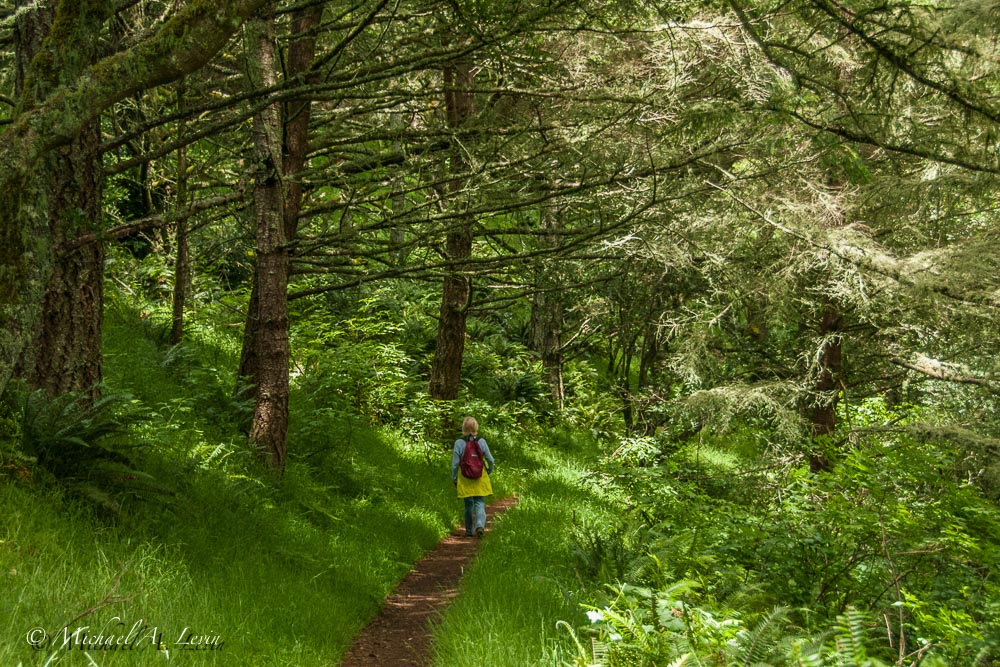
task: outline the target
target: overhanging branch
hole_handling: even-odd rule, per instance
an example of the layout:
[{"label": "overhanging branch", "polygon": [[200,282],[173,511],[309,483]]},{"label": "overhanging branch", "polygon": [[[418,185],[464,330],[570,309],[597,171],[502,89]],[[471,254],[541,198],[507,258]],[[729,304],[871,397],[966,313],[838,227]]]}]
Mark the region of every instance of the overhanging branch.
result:
[{"label": "overhanging branch", "polygon": [[915,358],[908,360],[899,357],[895,357],[890,360],[894,365],[900,366],[937,380],[965,384],[970,384],[984,387],[992,391],[996,391],[995,383],[989,379],[966,374],[956,369],[947,363],[918,354]]},{"label": "overhanging branch", "polygon": [[202,211],[239,201],[243,198],[245,192],[242,186],[232,192],[224,195],[198,199],[185,209],[151,216],[106,230],[83,235],[59,244],[55,249],[57,254],[64,254],[78,248],[101,241],[122,238],[138,232],[158,228],[187,219]]}]

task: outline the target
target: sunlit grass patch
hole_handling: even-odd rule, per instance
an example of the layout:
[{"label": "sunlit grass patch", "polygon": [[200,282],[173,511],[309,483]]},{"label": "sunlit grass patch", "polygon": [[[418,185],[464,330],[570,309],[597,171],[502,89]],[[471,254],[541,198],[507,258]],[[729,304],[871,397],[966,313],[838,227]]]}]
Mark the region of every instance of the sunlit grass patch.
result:
[{"label": "sunlit grass patch", "polygon": [[[41,482],[19,486],[0,481],[0,628],[8,639],[0,643],[0,665],[147,665],[151,664],[331,666],[360,629],[380,611],[382,600],[419,557],[449,531],[462,511],[449,479],[450,450],[376,430],[357,415],[322,409],[324,397],[292,397],[297,407],[289,437],[290,459],[284,476],[278,479],[259,465],[236,426],[239,407],[231,402],[232,378],[214,365],[235,366],[234,349],[226,336],[216,341],[210,328],[193,325],[185,349],[164,346],[157,329],[136,336],[140,313],[124,305],[111,315],[105,336],[108,385],[132,393],[149,418],[134,428],[134,438],[143,442],[142,469],[171,490],[168,496],[128,498],[119,517],[109,519],[70,502]],[[117,632],[136,623],[157,629],[163,645],[141,651],[69,650],[49,645],[35,651],[25,638],[34,626],[55,634],[65,625]],[[176,644],[186,629],[218,640],[223,647],[212,651],[182,651]]]},{"label": "sunlit grass patch", "polygon": [[435,665],[451,667],[507,667],[511,665],[558,664],[557,657],[565,653],[571,638],[556,625],[561,619],[584,623],[578,584],[573,568],[571,536],[575,522],[608,520],[610,510],[590,486],[582,481],[582,471],[566,453],[541,445],[535,445],[535,456],[549,464],[517,482],[520,503],[501,517],[491,528],[480,552],[462,580],[460,595],[446,611],[435,631]]}]

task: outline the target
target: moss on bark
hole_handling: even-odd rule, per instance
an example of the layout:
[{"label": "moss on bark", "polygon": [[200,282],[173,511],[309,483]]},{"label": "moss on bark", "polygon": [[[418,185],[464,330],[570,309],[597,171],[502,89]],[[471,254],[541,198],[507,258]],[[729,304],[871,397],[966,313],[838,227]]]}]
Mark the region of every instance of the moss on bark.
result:
[{"label": "moss on bark", "polygon": [[[246,18],[268,4],[266,0],[198,0],[186,3],[166,25],[144,42],[88,66],[96,57],[100,40],[94,38],[115,4],[109,0],[61,0],[53,17],[52,35],[31,59],[30,71],[25,73],[13,123],[6,129],[0,151],[0,391],[3,391],[30,338],[37,329],[44,295],[51,273],[54,240],[49,229],[48,202],[44,186],[50,151],[69,144],[109,106],[131,95],[171,81],[204,65],[222,48]],[[72,51],[86,41],[85,53]],[[57,43],[64,36],[72,36],[68,44]]]}]

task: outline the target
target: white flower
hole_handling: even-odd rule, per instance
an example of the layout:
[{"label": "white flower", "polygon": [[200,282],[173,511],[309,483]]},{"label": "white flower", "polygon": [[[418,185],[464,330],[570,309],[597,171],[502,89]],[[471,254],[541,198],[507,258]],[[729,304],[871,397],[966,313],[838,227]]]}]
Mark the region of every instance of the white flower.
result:
[{"label": "white flower", "polygon": [[591,623],[596,623],[604,620],[604,616],[602,612],[597,610],[591,610],[587,612],[587,616]]}]

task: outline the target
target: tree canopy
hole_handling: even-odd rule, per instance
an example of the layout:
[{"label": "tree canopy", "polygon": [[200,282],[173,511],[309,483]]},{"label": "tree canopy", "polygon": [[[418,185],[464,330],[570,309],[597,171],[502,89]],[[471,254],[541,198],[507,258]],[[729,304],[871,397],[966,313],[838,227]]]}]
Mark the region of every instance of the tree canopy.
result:
[{"label": "tree canopy", "polygon": [[[293,422],[326,413],[300,396],[328,396],[345,413],[431,441],[459,411],[485,410],[515,429],[528,423],[588,433],[608,451],[602,479],[627,477],[618,490],[651,530],[685,531],[669,504],[669,475],[690,475],[688,448],[722,441],[755,464],[739,478],[753,486],[761,469],[787,471],[780,484],[812,485],[830,537],[830,569],[734,519],[728,528],[766,557],[788,560],[788,604],[824,603],[834,618],[856,602],[870,610],[907,606],[904,579],[923,592],[933,589],[931,557],[897,569],[887,533],[904,543],[897,555],[939,553],[919,527],[857,501],[869,525],[854,536],[883,544],[847,554],[849,503],[892,464],[902,466],[899,500],[921,517],[932,486],[959,505],[968,488],[988,504],[1000,497],[1000,328],[999,94],[996,9],[991,5],[817,0],[704,2],[416,0],[80,0],[0,0],[0,391],[24,413],[37,401],[87,412],[105,406],[106,313],[125,309],[136,332],[169,323],[169,334],[149,333],[178,365],[204,330],[230,332],[211,374],[218,424],[279,479],[290,461],[311,462],[332,446],[314,444]],[[807,494],[788,505],[763,482],[752,493],[780,529],[805,541]],[[30,456],[64,477],[73,444]],[[649,533],[632,546],[666,554],[667,541]],[[870,595],[874,580],[894,594]],[[620,471],[641,468],[637,482]]]}]

